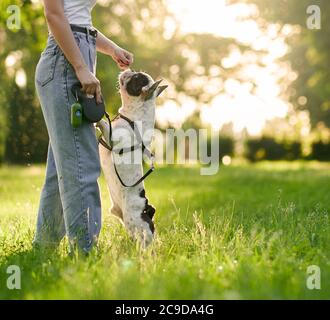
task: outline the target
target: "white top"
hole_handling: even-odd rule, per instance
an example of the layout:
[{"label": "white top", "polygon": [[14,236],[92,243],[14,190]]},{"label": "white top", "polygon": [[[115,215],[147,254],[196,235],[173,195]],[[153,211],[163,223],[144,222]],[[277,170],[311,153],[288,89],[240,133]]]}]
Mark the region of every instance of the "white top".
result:
[{"label": "white top", "polygon": [[91,12],[97,1],[98,0],[63,0],[64,6],[64,13],[68,20],[70,24],[73,24],[87,26],[92,26],[92,23]]}]

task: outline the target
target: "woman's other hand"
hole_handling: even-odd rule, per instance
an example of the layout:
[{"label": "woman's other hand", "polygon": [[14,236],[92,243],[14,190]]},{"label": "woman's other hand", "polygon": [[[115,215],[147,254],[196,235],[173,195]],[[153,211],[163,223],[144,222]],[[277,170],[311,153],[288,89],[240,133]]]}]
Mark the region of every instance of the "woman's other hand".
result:
[{"label": "woman's other hand", "polygon": [[75,71],[76,75],[82,86],[82,91],[89,95],[95,96],[96,100],[98,104],[102,102],[102,98],[100,81],[96,78],[94,74],[88,69],[87,65],[76,68]]}]

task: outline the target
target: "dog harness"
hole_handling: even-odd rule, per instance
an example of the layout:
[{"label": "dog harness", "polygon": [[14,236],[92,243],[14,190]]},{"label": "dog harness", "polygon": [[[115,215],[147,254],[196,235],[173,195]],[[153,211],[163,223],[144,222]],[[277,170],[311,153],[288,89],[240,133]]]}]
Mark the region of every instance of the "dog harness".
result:
[{"label": "dog harness", "polygon": [[[109,124],[109,139],[110,145],[107,144],[102,137],[99,138],[99,142],[103,147],[107,149],[112,153],[112,158],[114,153],[121,155],[132,152],[140,148],[142,149],[142,159],[144,154],[150,159],[151,163],[151,167],[137,182],[132,185],[127,185],[121,178],[114,160],[113,161],[115,172],[120,182],[124,187],[131,188],[135,187],[141,183],[155,170],[154,161],[154,155],[145,145],[138,129],[135,124],[135,122],[126,117],[119,113],[113,120],[111,120],[109,114],[105,113],[107,119]],[[127,148],[122,148],[115,151],[112,139],[112,122],[118,119],[122,119],[126,121],[129,125],[133,132],[137,140],[137,144]]]}]

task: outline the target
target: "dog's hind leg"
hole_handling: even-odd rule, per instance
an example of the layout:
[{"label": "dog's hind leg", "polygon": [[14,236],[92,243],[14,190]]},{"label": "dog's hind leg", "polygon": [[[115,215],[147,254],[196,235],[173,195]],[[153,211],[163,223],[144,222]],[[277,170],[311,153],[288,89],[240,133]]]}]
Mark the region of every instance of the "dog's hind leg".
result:
[{"label": "dog's hind leg", "polygon": [[140,241],[143,247],[147,247],[153,241],[155,228],[152,220],[146,212],[146,199],[139,196],[135,193],[136,194],[126,194],[127,198],[125,200],[123,214],[123,221],[126,228],[129,234],[136,240]]}]

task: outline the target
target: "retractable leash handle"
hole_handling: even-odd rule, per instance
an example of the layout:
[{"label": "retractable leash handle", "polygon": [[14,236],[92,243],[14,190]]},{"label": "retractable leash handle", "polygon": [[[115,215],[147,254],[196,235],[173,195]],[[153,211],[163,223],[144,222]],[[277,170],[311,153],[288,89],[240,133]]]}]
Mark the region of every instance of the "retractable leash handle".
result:
[{"label": "retractable leash handle", "polygon": [[103,118],[106,113],[105,108],[105,104],[103,98],[100,104],[97,103],[95,97],[89,97],[81,91],[81,87],[80,83],[76,83],[71,87],[71,91],[76,100],[76,101],[71,107],[71,123],[73,127],[78,128],[82,123],[83,119],[90,123],[97,123]]}]

